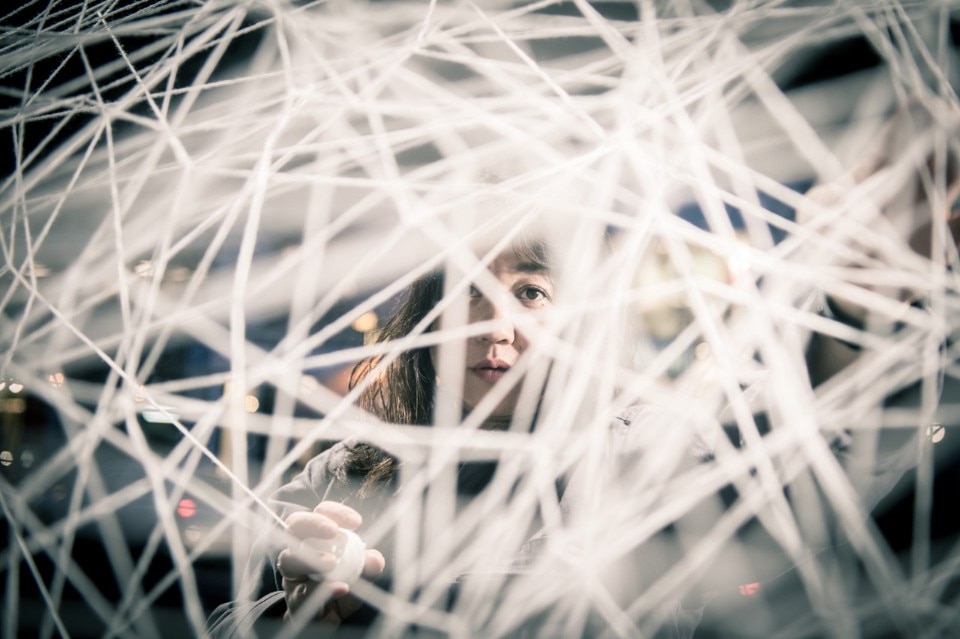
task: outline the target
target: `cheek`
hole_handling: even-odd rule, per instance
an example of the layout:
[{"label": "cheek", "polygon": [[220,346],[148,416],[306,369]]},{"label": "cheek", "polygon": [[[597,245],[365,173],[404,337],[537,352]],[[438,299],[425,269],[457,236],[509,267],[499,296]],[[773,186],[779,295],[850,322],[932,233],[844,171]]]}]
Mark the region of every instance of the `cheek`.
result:
[{"label": "cheek", "polygon": [[518,330],[514,333],[514,346],[518,352],[522,352],[526,350],[529,342],[524,333]]}]

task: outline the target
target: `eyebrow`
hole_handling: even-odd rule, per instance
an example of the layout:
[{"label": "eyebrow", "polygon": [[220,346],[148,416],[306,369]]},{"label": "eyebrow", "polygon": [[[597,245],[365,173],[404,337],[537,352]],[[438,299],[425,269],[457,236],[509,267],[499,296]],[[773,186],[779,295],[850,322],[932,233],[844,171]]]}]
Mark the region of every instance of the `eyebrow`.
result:
[{"label": "eyebrow", "polygon": [[520,262],[515,266],[514,270],[523,273],[545,273],[549,270],[545,264],[534,262]]}]

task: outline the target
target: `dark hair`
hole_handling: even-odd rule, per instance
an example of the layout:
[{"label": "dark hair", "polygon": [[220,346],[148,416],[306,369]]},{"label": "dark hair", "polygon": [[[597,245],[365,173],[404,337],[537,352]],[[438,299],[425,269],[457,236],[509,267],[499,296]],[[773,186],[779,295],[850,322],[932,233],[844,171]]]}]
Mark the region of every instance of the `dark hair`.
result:
[{"label": "dark hair", "polygon": [[[385,368],[375,371],[382,356],[374,356],[361,361],[351,371],[349,386],[351,390],[369,375],[377,375],[358,396],[357,405],[385,422],[421,425],[430,425],[432,418],[436,387],[436,374],[429,348],[424,347],[402,351]],[[442,273],[433,272],[416,281],[407,292],[395,314],[384,324],[377,337],[377,343],[390,342],[407,336],[441,300],[444,285]],[[351,449],[346,468],[351,475],[364,477],[359,494],[364,497],[371,485],[393,478],[399,461],[384,451],[369,444],[361,443]]]},{"label": "dark hair", "polygon": [[[349,385],[352,389],[372,374],[376,376],[361,393],[357,401],[358,406],[385,422],[426,426],[432,424],[436,391],[436,373],[429,347],[423,347],[403,351],[384,367],[377,369],[382,356],[373,356],[358,363],[352,370]],[[416,281],[407,292],[397,311],[384,325],[377,338],[378,343],[390,342],[407,336],[442,299],[445,278],[441,272],[433,272]],[[392,479],[399,463],[397,459],[377,447],[363,443],[351,448],[346,469],[350,475],[364,477],[358,495],[363,498],[373,485]],[[511,247],[520,261],[536,263],[548,268],[548,249],[542,241],[521,240]]]},{"label": "dark hair", "polygon": [[[375,373],[377,377],[362,392],[358,400],[359,406],[386,422],[425,425],[431,422],[436,381],[435,371],[429,349],[424,347],[403,351],[383,369]],[[388,320],[380,331],[377,339],[378,343],[390,342],[407,336],[440,301],[443,289],[443,275],[435,272],[416,281],[407,292],[395,314]],[[380,355],[362,361],[354,367],[350,379],[351,390],[372,372],[380,361]]]}]

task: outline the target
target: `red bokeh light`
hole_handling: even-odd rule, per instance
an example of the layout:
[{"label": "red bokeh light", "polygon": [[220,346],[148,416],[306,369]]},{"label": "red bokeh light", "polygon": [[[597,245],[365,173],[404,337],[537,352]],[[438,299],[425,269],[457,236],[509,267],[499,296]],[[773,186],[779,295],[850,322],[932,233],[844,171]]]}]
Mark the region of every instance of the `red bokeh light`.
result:
[{"label": "red bokeh light", "polygon": [[184,498],[179,501],[176,510],[178,515],[183,518],[192,518],[196,513],[196,504],[194,500],[188,498]]}]

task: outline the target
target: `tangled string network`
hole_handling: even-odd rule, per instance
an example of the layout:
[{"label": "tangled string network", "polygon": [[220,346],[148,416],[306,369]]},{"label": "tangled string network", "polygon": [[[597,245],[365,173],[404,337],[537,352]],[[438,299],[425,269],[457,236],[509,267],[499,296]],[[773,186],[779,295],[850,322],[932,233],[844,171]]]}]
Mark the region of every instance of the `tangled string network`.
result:
[{"label": "tangled string network", "polygon": [[[369,636],[403,636],[414,627],[444,636],[646,636],[669,631],[677,608],[701,610],[696,637],[960,637],[960,559],[955,508],[960,307],[956,237],[958,8],[954,0],[639,0],[632,2],[182,0],[32,0],[4,10],[0,33],[5,171],[0,190],[0,505],[3,511],[3,636],[204,637],[210,609],[238,596],[257,535],[277,522],[267,497],[329,443],[356,435],[400,459],[404,489],[370,536],[395,543],[392,589],[360,582],[356,593],[389,612]],[[539,410],[537,426],[478,431],[479,416],[440,396],[433,427],[378,423],[357,409],[346,380],[355,362],[415,347],[437,347],[441,375],[463,357],[455,347],[472,329],[454,321],[463,289],[506,242],[530,234],[549,238],[563,292],[532,337],[523,399]],[[437,327],[395,342],[376,342],[377,331],[411,282],[437,268],[448,274]],[[606,460],[611,419],[640,407],[656,412],[614,473]],[[463,461],[498,461],[496,478],[470,504],[456,504],[454,473]],[[501,571],[540,524],[564,520],[521,575]],[[556,480],[572,473],[594,489],[581,513],[566,513],[557,502]],[[904,479],[878,488],[873,480],[891,468],[884,442],[910,447]],[[812,342],[830,339],[844,352],[810,356]],[[856,306],[864,320],[847,322],[833,298]],[[460,596],[449,604],[446,585],[460,581]]]}]

